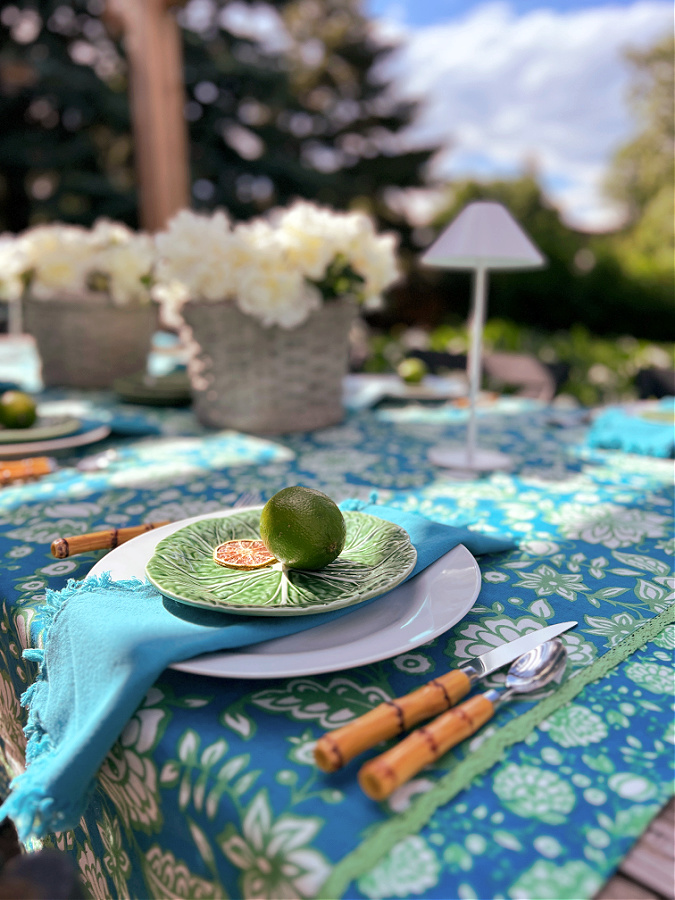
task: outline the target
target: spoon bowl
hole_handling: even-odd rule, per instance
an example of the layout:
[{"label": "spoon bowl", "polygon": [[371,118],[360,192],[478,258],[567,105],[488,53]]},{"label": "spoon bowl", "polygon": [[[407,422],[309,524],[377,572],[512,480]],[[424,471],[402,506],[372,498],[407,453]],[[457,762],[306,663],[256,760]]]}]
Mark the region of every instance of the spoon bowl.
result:
[{"label": "spoon bowl", "polygon": [[511,665],[506,678],[506,691],[501,695],[502,700],[514,693],[526,693],[534,691],[546,686],[552,681],[559,683],[562,679],[566,666],[567,656],[564,644],[558,637],[532,649],[519,658]]}]

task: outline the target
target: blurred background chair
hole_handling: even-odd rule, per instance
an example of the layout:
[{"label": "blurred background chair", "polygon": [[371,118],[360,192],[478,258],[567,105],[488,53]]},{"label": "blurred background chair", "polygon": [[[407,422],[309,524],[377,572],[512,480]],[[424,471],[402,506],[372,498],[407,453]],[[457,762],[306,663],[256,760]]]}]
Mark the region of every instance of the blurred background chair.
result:
[{"label": "blurred background chair", "polygon": [[556,394],[556,382],[551,372],[546,366],[532,355],[501,352],[486,354],[484,359],[483,368],[487,380],[492,388],[499,391],[510,389],[519,396],[550,402]]},{"label": "blurred background chair", "polygon": [[[483,375],[490,389],[514,393],[519,396],[550,402],[567,379],[569,368],[568,364],[558,363],[550,365],[542,363],[534,355],[500,352],[485,354],[482,363]],[[423,360],[430,373],[440,375],[452,371],[466,371],[467,363],[467,354],[455,354],[439,351],[413,349],[406,355]]]},{"label": "blurred background chair", "polygon": [[635,378],[635,382],[638,393],[639,399],[649,399],[654,398],[659,399],[666,396],[675,396],[675,369],[669,369],[649,368],[638,371]]}]

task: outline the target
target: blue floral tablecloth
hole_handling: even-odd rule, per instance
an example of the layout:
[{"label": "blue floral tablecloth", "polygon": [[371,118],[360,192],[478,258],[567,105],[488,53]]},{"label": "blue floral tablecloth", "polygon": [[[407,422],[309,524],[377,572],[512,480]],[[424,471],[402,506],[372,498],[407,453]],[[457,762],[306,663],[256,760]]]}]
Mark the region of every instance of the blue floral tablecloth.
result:
[{"label": "blue floral tablecloth", "polygon": [[[102,552],[55,561],[48,550],[54,538],[101,528],[192,516],[230,506],[243,496],[261,502],[289,483],[316,487],[334,498],[371,497],[445,522],[518,537],[519,550],[481,558],[482,590],[471,612],[444,636],[391,660],[326,675],[267,680],[221,679],[167,670],[148,693],[103,764],[89,810],[78,827],[48,839],[75,857],[89,892],[95,897],[512,898],[589,898],[598,890],[673,791],[674,616],[673,461],[589,448],[583,420],[561,429],[544,406],[510,399],[481,413],[480,444],[512,456],[513,470],[470,479],[431,465],[427,454],[431,445],[464,439],[464,416],[426,409],[352,411],[338,427],[264,440],[234,433],[204,434],[185,413],[154,411],[154,420],[172,422],[169,435],[114,441],[121,453],[108,469],[84,474],[71,467],[79,457],[61,459],[62,469],[41,481],[0,490],[0,763],[0,795],[23,766],[25,713],[18,699],[35,677],[35,665],[22,657],[22,649],[42,643],[44,592],[85,576]],[[332,776],[313,766],[311,748],[321,733],[504,641],[548,623],[576,618],[578,627],[564,636],[572,671],[561,689],[511,703],[484,729],[380,804],[368,800],[355,783],[360,759]],[[487,680],[486,687],[503,685],[502,673]]]}]

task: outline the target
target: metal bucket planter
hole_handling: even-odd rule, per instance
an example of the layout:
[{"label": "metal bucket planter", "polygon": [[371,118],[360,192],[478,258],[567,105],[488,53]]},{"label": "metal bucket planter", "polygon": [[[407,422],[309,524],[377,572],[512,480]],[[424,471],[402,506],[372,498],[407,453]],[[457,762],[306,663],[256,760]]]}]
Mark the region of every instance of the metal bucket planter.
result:
[{"label": "metal bucket planter", "polygon": [[113,306],[104,295],[85,295],[62,296],[48,300],[26,299],[23,305],[24,330],[34,337],[41,362],[42,379],[45,387],[66,387],[100,389],[110,388],[115,378],[132,375],[145,370],[153,336],[158,327],[158,311],[155,304],[140,306]]},{"label": "metal bucket planter", "polygon": [[265,327],[230,303],[191,301],[182,308],[184,323],[181,336],[191,351],[188,368],[193,396],[193,408],[200,422],[211,427],[230,428],[245,432],[267,434],[318,429],[343,420],[342,383],[349,361],[349,332],[356,315],[356,303],[347,299],[325,304],[298,327],[288,330],[275,326]]}]

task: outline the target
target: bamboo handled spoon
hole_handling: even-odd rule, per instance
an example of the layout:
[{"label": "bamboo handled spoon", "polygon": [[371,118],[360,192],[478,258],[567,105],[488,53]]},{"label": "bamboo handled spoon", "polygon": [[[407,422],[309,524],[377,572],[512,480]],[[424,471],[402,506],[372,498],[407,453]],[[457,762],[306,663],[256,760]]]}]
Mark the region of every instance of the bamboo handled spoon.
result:
[{"label": "bamboo handled spoon", "polygon": [[58,538],[51,543],[51,554],[60,560],[80,553],[103,549],[113,549],[137,536],[170,523],[169,521],[162,521],[124,528],[111,529],[80,535]]},{"label": "bamboo handled spoon", "polygon": [[492,690],[474,697],[439,716],[429,724],[419,728],[389,750],[367,762],[359,771],[358,780],[363,791],[372,799],[383,800],[423,768],[438,759],[450,749],[474,733],[492,717],[497,709],[518,694],[538,690],[553,681],[560,683],[566,667],[566,650],[561,640],[557,638],[537,646],[520,657],[511,666],[506,677],[506,689],[502,691]]}]

